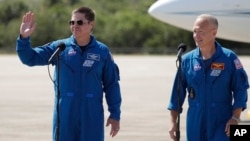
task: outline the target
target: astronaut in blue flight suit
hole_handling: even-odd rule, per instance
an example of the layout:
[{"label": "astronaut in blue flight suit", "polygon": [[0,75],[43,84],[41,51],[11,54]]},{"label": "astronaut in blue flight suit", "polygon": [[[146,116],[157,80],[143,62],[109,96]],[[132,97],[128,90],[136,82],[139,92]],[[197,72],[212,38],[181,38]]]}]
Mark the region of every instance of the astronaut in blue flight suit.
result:
[{"label": "astronaut in blue flight suit", "polygon": [[[107,120],[106,126],[112,125],[111,126],[110,136],[115,137],[119,131],[120,125],[120,116],[121,112],[120,108],[121,104],[121,96],[119,82],[119,71],[107,46],[101,42],[97,41],[91,33],[94,26],[94,22],[95,14],[93,10],[88,7],[83,7],[73,10],[71,19],[69,23],[72,34],[69,38],[58,40],[38,47],[32,48],[30,44],[30,36],[35,29],[34,15],[32,12],[28,12],[24,15],[20,29],[20,35],[17,40],[17,45],[16,47],[18,55],[21,61],[28,66],[43,65],[48,65],[48,61],[57,48],[63,43],[66,47],[59,53],[60,57],[59,75],[57,75],[57,71],[55,71],[55,92],[57,95],[57,76],[60,76],[59,82],[60,95],[59,100],[55,97],[55,106],[53,124],[53,140],[68,141],[104,141],[104,119],[103,96],[104,92],[110,114]],[[57,56],[50,62],[57,67]],[[59,111],[57,111],[57,101],[59,101]],[[59,122],[57,122],[58,116],[59,118]]]},{"label": "astronaut in blue flight suit", "polygon": [[[182,75],[180,85],[180,107],[179,111],[181,114],[183,105],[187,92],[188,106],[186,125],[187,141],[229,141],[230,129],[230,125],[238,124],[241,112],[246,109],[247,103],[247,89],[249,88],[248,77],[240,61],[234,52],[221,46],[215,39],[218,27],[218,21],[213,15],[203,14],[198,16],[194,23],[193,30],[193,37],[197,47],[191,51],[182,56],[182,68],[181,73]],[[170,110],[171,124],[169,132],[170,136],[173,141],[177,141],[176,134],[177,125],[176,123],[178,116],[178,95],[177,91],[178,81],[177,73],[173,86],[170,102],[167,108]]]}]

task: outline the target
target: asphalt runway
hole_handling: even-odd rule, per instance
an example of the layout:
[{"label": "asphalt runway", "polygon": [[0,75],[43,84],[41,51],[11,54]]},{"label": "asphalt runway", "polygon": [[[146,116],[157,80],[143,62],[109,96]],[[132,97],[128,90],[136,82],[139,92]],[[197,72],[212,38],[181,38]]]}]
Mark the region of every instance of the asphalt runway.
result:
[{"label": "asphalt runway", "polygon": [[[169,113],[166,109],[169,99],[174,76],[177,69],[175,63],[176,57],[167,55],[161,56],[126,56],[118,55],[113,57],[119,66],[121,81],[120,81],[123,100],[122,106],[121,125],[121,129],[118,135],[113,138],[109,137],[109,133],[110,127],[105,128],[105,135],[106,141],[170,141],[169,135],[168,133]],[[50,141],[52,138],[52,119],[54,99],[53,85],[48,74],[48,66],[43,66],[29,67],[22,64],[16,55],[0,55],[0,63],[1,67],[0,80],[0,141]],[[184,111],[181,115],[181,141],[185,141],[185,132],[186,102],[184,105]],[[240,56],[240,58],[246,70],[250,75],[250,57]],[[248,120],[246,111],[242,113],[242,120]],[[104,115],[108,116],[107,111]],[[53,69],[51,65],[49,69]],[[107,107],[105,106],[106,111]]]}]

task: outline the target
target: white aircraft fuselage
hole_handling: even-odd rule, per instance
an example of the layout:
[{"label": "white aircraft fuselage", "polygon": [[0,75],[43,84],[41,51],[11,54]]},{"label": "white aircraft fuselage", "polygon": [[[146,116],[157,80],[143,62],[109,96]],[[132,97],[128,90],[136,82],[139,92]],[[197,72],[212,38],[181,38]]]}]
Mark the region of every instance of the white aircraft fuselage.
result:
[{"label": "white aircraft fuselage", "polygon": [[198,15],[203,14],[209,14],[213,15],[218,18],[219,26],[217,37],[220,38],[239,42],[250,43],[250,27],[249,29],[250,21],[250,0],[157,0],[148,10],[149,14],[153,17],[161,21],[180,28],[190,31],[192,31],[194,21]]}]

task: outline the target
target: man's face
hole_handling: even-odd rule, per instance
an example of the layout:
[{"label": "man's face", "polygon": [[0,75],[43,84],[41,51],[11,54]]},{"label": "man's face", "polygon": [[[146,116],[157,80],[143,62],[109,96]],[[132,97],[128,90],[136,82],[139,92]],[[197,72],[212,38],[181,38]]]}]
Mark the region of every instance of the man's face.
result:
[{"label": "man's face", "polygon": [[88,21],[85,17],[85,14],[79,13],[74,13],[71,18],[70,23],[69,21],[71,31],[75,38],[80,38],[85,36],[89,36],[91,34],[94,23],[92,20],[92,22]]},{"label": "man's face", "polygon": [[193,37],[195,42],[197,46],[201,48],[204,47],[208,46],[212,44],[214,44],[215,39],[217,31],[217,29],[206,20],[204,19],[197,19],[194,24],[193,29]]}]

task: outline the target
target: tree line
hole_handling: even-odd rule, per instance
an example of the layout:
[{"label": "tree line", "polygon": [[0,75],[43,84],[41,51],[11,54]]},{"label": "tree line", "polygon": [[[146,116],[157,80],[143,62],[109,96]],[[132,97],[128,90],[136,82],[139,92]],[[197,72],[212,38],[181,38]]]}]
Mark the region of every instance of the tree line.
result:
[{"label": "tree line", "polygon": [[[34,0],[30,1],[26,0],[0,0],[0,35],[1,39],[0,42],[0,51],[13,53],[15,50],[16,40],[19,34],[19,29],[23,15],[28,11],[33,11],[35,14],[35,19],[37,26],[36,31],[31,35],[32,40],[31,44],[34,46],[42,45],[51,41],[62,38],[65,38],[71,35],[68,23],[71,17],[71,11],[83,5],[89,6],[95,10],[96,14],[96,20],[93,33],[97,39],[108,45],[114,53],[127,54],[157,54],[176,53],[178,44],[182,43],[186,43],[189,49],[191,49],[195,46],[193,40],[191,32],[177,28],[159,21],[150,16],[147,11],[151,4],[155,3],[155,0],[131,0],[127,1],[107,0]],[[226,46],[231,47],[237,47],[235,52],[247,49],[248,44],[217,39]]]}]

